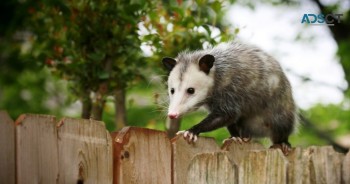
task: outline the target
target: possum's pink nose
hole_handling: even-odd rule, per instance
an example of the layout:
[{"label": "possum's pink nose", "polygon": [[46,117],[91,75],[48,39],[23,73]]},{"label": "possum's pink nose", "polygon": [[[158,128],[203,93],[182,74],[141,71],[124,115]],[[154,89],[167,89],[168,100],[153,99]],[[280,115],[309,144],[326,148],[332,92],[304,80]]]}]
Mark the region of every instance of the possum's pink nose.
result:
[{"label": "possum's pink nose", "polygon": [[174,119],[178,118],[179,114],[177,113],[169,113],[168,116],[170,119]]}]

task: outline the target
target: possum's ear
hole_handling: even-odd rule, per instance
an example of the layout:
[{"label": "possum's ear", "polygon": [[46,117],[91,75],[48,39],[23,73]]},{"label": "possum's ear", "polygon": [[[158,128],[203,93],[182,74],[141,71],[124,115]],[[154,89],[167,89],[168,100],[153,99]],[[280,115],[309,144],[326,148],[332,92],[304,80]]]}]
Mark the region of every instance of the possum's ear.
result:
[{"label": "possum's ear", "polygon": [[176,64],[176,60],[172,58],[166,57],[162,59],[163,64],[169,72],[170,71],[174,68],[174,67]]},{"label": "possum's ear", "polygon": [[207,74],[209,74],[210,69],[213,67],[213,64],[215,60],[214,56],[212,55],[206,54],[208,55],[204,55],[199,61],[199,66],[200,70],[206,73]]}]

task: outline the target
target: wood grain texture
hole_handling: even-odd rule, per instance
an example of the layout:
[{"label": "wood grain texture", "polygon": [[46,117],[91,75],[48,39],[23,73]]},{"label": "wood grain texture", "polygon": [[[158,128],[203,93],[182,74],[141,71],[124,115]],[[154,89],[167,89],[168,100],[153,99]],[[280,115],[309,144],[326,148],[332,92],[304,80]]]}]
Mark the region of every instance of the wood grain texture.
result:
[{"label": "wood grain texture", "polygon": [[239,166],[239,183],[242,184],[282,184],[287,183],[287,168],[288,162],[281,151],[282,150],[276,149],[267,149],[269,150],[256,151],[252,151],[248,152],[246,157],[243,159],[241,168]]},{"label": "wood grain texture", "polygon": [[241,162],[248,152],[256,150],[265,150],[264,146],[258,143],[254,143],[254,142],[240,144],[230,140],[225,142],[221,149],[230,152],[227,154],[231,161],[233,161],[235,164],[240,165]]},{"label": "wood grain texture", "polygon": [[309,183],[326,184],[341,183],[341,169],[344,155],[335,151],[334,150],[331,146],[324,146],[320,147],[314,146],[312,146],[307,148],[304,152],[304,154],[309,154],[310,158],[309,162],[304,162],[306,163],[304,164],[309,163],[309,168],[310,172]]},{"label": "wood grain texture", "polygon": [[135,184],[139,183],[146,184],[223,183],[258,184],[331,184],[335,183],[350,184],[350,153],[346,155],[334,151],[331,146],[300,148],[294,148],[286,158],[279,149],[266,149],[260,144],[252,143],[238,144],[234,142],[226,142],[221,150],[213,138],[199,137],[196,143],[188,144],[180,134],[170,141],[165,132],[135,127],[127,127],[118,132],[112,133],[113,138],[106,130],[103,122],[89,120],[65,118],[57,122],[54,116],[28,114],[19,116],[15,124],[5,111],[0,111],[0,184],[5,184],[23,183],[27,184],[48,183],[102,183]]},{"label": "wood grain texture", "polygon": [[15,125],[12,119],[11,119],[6,111],[0,111],[0,183],[13,184],[15,183]]},{"label": "wood grain texture", "polygon": [[331,183],[329,184],[337,183],[341,183],[341,171],[343,159],[344,155],[340,153],[335,152],[331,146],[324,146],[320,147],[316,146],[312,146],[308,148],[295,148],[288,156],[289,163],[288,170],[288,182],[292,184],[309,184],[318,183],[322,184]]},{"label": "wood grain texture", "polygon": [[114,131],[116,132],[111,132],[110,134],[112,138],[113,154],[113,183],[119,183],[118,178],[119,180],[120,169],[119,164],[120,166],[120,160],[121,162],[120,155],[121,157],[120,153],[119,149],[120,149],[119,143],[118,143],[115,141],[119,133],[118,131]]},{"label": "wood grain texture", "polygon": [[220,149],[213,138],[202,137],[198,137],[198,139],[195,143],[191,144],[188,144],[186,140],[181,136],[183,135],[179,135],[177,136],[171,140],[172,144],[172,153],[173,157],[172,159],[173,183],[176,184],[184,184],[186,183],[187,171],[190,163],[196,154],[203,153],[208,153],[220,151]]},{"label": "wood grain texture", "polygon": [[99,121],[80,119],[64,118],[57,124],[58,130],[59,176],[58,183],[82,183],[86,184],[99,183],[107,184],[112,183],[113,164],[112,145],[112,140],[110,134],[106,131],[104,123]]},{"label": "wood grain texture", "polygon": [[16,160],[17,168],[17,183],[35,184],[42,183],[56,183],[58,176],[57,133],[55,117],[54,116],[26,114],[28,115],[21,115],[16,121],[16,146],[17,156]]},{"label": "wood grain texture", "polygon": [[342,167],[342,183],[345,184],[350,184],[350,151],[349,151],[344,159]]},{"label": "wood grain texture", "polygon": [[199,154],[194,157],[189,165],[187,179],[187,183],[192,184],[234,184],[238,183],[238,174],[237,176],[238,171],[237,166],[231,162],[227,155],[227,152],[223,152],[207,153]]},{"label": "wood grain texture", "polygon": [[115,178],[114,183],[123,184],[135,184],[139,183],[146,184],[171,184],[171,148],[170,141],[165,132],[135,127],[124,127],[114,139],[115,143],[114,154],[114,160],[118,159],[118,161],[113,161],[119,163],[114,169]]},{"label": "wood grain texture", "polygon": [[288,154],[287,158],[289,162],[288,167],[288,171],[287,175],[288,179],[288,183],[293,184],[305,184],[310,183],[309,177],[310,177],[309,163],[310,159],[311,156],[309,152],[305,151],[305,149],[298,147],[297,148],[293,148],[293,150]]}]

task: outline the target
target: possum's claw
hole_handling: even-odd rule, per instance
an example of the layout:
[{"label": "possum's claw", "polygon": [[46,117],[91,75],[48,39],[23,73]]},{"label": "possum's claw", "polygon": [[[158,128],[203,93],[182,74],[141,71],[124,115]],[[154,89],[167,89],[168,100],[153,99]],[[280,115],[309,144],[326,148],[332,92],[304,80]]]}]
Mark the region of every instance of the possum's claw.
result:
[{"label": "possum's claw", "polygon": [[182,131],[178,131],[176,134],[176,135],[183,134],[184,139],[187,140],[188,143],[193,143],[197,141],[198,137],[198,136],[193,133],[189,131],[184,130]]},{"label": "possum's claw", "polygon": [[250,142],[251,141],[251,137],[247,138],[235,137],[230,137],[232,138],[224,139],[223,143],[225,143],[229,141],[233,141],[233,142],[241,144]]},{"label": "possum's claw", "polygon": [[286,156],[290,153],[292,149],[291,146],[285,143],[280,143],[282,144],[272,144],[274,145],[270,146],[270,150],[271,148],[273,149],[277,149],[275,148],[281,149],[282,153]]}]

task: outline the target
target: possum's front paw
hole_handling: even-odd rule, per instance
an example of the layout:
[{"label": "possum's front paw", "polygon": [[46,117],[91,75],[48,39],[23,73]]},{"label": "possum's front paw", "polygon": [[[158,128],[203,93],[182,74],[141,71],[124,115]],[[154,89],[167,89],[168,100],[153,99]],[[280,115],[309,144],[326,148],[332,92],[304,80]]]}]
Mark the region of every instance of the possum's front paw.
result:
[{"label": "possum's front paw", "polygon": [[183,134],[184,139],[189,143],[193,143],[197,141],[198,136],[195,134],[191,132],[186,130],[181,130],[183,131],[178,131],[176,134],[176,135]]}]

